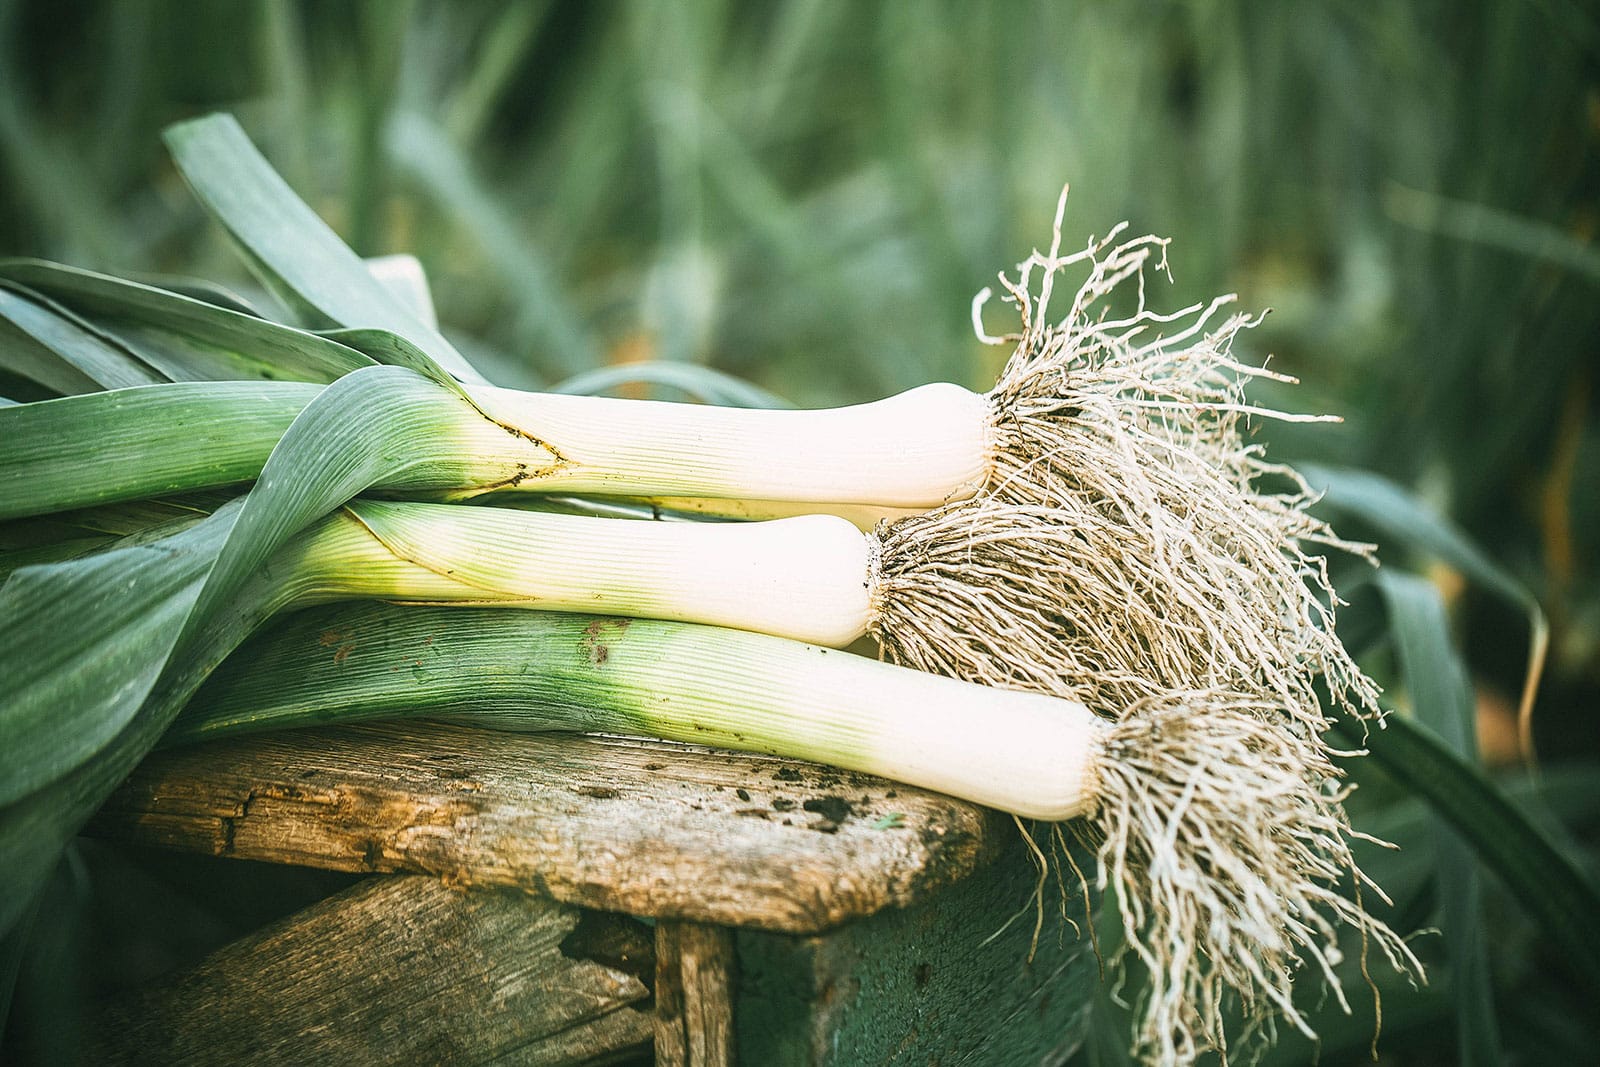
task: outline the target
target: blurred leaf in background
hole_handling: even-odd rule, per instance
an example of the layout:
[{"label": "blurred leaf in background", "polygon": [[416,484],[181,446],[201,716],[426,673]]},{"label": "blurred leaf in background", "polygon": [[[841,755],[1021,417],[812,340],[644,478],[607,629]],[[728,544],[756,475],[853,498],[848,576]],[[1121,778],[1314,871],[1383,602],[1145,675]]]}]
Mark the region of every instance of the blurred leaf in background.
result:
[{"label": "blurred leaf in background", "polygon": [[[1069,241],[1129,218],[1135,231],[1170,235],[1174,284],[1155,283],[1151,301],[1173,308],[1228,290],[1273,314],[1240,345],[1304,384],[1260,387],[1270,406],[1342,413],[1342,426],[1260,426],[1273,456],[1339,471],[1326,504],[1346,534],[1379,540],[1388,579],[1347,560],[1345,625],[1401,712],[1436,737],[1543,834],[1593,889],[1600,815],[1600,406],[1595,379],[1600,296],[1600,15],[1576,1],[1287,5],[1259,0],[1131,0],[993,5],[691,2],[660,4],[110,0],[0,0],[0,255],[30,255],[123,274],[181,274],[223,281],[268,308],[162,153],[160,128],[206,110],[232,110],[290,184],[363,256],[411,252],[426,266],[444,335],[493,379],[511,385],[647,380],[668,395],[710,367],[806,406],[864,400],[937,378],[985,388],[1002,356],[973,339],[970,298],[1043,239],[1060,184],[1070,182]],[[1470,838],[1447,830],[1402,766],[1358,766],[1357,825],[1406,846],[1363,858],[1396,899],[1392,922],[1442,932],[1417,941],[1440,975],[1429,989],[1385,988],[1383,1049],[1392,1062],[1563,1061],[1593,1053],[1582,975]],[[1532,722],[1541,769],[1522,768],[1514,715],[1540,610],[1548,621],[1549,655]],[[1355,995],[1356,1017],[1318,1012],[1323,1063],[1365,1060],[1373,1022]],[[984,312],[991,333],[1010,327],[998,304]],[[629,372],[647,360],[682,369]]]}]

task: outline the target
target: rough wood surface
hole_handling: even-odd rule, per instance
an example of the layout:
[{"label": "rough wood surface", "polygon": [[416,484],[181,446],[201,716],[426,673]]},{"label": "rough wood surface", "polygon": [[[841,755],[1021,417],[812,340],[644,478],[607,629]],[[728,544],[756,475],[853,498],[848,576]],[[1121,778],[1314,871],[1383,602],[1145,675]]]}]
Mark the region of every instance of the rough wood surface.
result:
[{"label": "rough wood surface", "polygon": [[[738,931],[737,1039],[744,1062],[769,1067],[852,1067],[856,1064],[1051,1067],[1064,1063],[1085,1039],[1099,966],[1086,930],[1082,937],[1060,917],[1059,898],[1051,898],[1038,944],[1033,944],[1036,914],[1030,903],[1037,874],[1018,840],[999,861],[908,909],[888,911],[822,936],[799,937],[755,931]],[[1083,925],[1082,898],[1075,894],[1069,905]]]},{"label": "rough wood surface", "polygon": [[657,928],[656,951],[656,1006],[655,1067],[730,1067],[737,1062],[734,1039],[734,989],[736,978],[734,935],[730,929],[690,923],[660,923]]},{"label": "rough wood surface", "polygon": [[403,871],[434,874],[453,884],[517,886],[585,907],[662,918],[808,934],[918,899],[981,868],[1015,832],[1008,819],[973,805],[878,779],[803,763],[657,743],[594,737],[508,734],[415,722],[326,728],[226,741],[153,754],[105,805],[88,832],[136,843],[274,862],[357,871]]},{"label": "rough wood surface", "polygon": [[459,892],[425,876],[371,879],[220,951],[191,971],[109,1002],[97,1022],[86,1062],[156,1064],[311,1063],[578,1064],[646,1049],[654,1031],[647,983],[629,970],[584,958],[571,947],[582,915],[573,908],[508,891]]}]

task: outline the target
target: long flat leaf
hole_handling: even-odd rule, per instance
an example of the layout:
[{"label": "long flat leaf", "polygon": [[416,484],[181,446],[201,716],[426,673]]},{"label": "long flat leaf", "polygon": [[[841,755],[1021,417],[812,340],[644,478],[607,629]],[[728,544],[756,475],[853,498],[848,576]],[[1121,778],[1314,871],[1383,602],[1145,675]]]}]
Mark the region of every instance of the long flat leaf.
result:
[{"label": "long flat leaf", "polygon": [[[286,537],[385,476],[404,485],[413,460],[436,453],[439,409],[457,401],[444,387],[399,368],[371,367],[317,392],[313,399],[274,440],[256,486],[240,506],[217,513],[194,530],[165,541],[53,566],[17,570],[0,591],[5,620],[0,642],[9,690],[0,701],[0,746],[14,757],[0,773],[0,805],[11,803],[81,763],[126,724],[162,673],[174,643],[195,630]],[[436,468],[423,467],[424,482]]]},{"label": "long flat leaf", "polygon": [[[1431,729],[1454,756],[1468,764],[1477,763],[1474,702],[1464,666],[1452,645],[1443,598],[1433,585],[1417,576],[1381,569],[1377,583],[1390,609],[1392,634],[1417,719]],[[1436,879],[1444,913],[1443,929],[1453,969],[1459,1056],[1463,1064],[1498,1064],[1502,1058],[1488,957],[1483,931],[1479,871],[1471,850],[1453,829],[1442,825],[1438,830]]]},{"label": "long flat leaf", "polygon": [[63,563],[17,570],[0,589],[0,637],[7,691],[0,706],[0,749],[8,754],[0,780],[0,806],[11,804],[75,767],[118,732],[158,678],[211,564],[226,538],[234,513],[232,509],[158,544],[115,550]]},{"label": "long flat leaf", "polygon": [[6,376],[8,386],[22,384],[44,396],[83,394],[103,388],[99,382],[30,331],[20,326],[0,307],[0,369]]},{"label": "long flat leaf", "polygon": [[[0,342],[0,352],[13,372],[27,374],[26,360],[17,358],[31,349],[37,352],[47,353],[93,382],[97,388],[123,388],[160,382],[161,377],[131,352],[112,343],[60,308],[51,306],[38,294],[15,286],[0,284],[0,316],[15,339],[10,343]],[[57,388],[54,382],[41,382]]]},{"label": "long flat leaf", "polygon": [[283,379],[327,384],[345,373],[371,364],[373,359],[335,340],[155,286],[40,260],[0,260],[0,278],[40,292],[119,340],[172,381],[205,380]]},{"label": "long flat leaf", "polygon": [[241,247],[263,284],[286,302],[304,311],[320,326],[388,330],[410,340],[436,364],[432,374],[476,383],[484,380],[437,330],[425,323],[373,277],[363,262],[290,188],[264,158],[230,115],[214,114],[169,127],[164,136],[175,162],[201,201]]},{"label": "long flat leaf", "polygon": [[272,319],[272,315],[250,299],[228,287],[207,279],[182,275],[142,272],[135,272],[128,275],[125,280],[194,299],[228,310],[264,319]]},{"label": "long flat leaf", "polygon": [[1437,558],[1525,612],[1529,622],[1529,652],[1524,684],[1519,704],[1519,723],[1524,749],[1531,755],[1531,711],[1548,649],[1549,627],[1544,611],[1530,591],[1483,552],[1455,525],[1432,511],[1397,483],[1369,471],[1304,464],[1299,469],[1310,484],[1326,494],[1324,503],[1371,526],[1384,538]]},{"label": "long flat leaf", "polygon": [[408,368],[451,385],[455,384],[439,377],[435,363],[423,349],[409,339],[390,330],[371,328],[340,328],[321,332],[322,336],[365,354],[376,362]]},{"label": "long flat leaf", "polygon": [[1454,754],[1434,733],[1399,716],[1390,716],[1382,729],[1373,729],[1363,741],[1358,731],[1337,727],[1347,746],[1366,749],[1371,759],[1402,785],[1421,796],[1469,842],[1480,858],[1538,923],[1552,945],[1566,956],[1575,974],[1596,997],[1600,997],[1600,891],[1558,847],[1541,826],[1523,814],[1503,791],[1477,768]]},{"label": "long flat leaf", "polygon": [[[42,656],[58,669],[20,693],[0,692],[0,731],[39,759],[0,763],[0,931],[5,932],[63,844],[157,740],[194,688],[242,637],[277,606],[275,585],[255,583],[256,597],[238,595],[267,557],[298,530],[367,487],[380,484],[398,489],[457,488],[484,475],[497,482],[542,459],[535,446],[503,430],[509,443],[498,471],[488,470],[460,438],[462,410],[487,423],[452,387],[402,368],[376,365],[353,372],[321,391],[284,434],[237,512],[222,511],[201,523],[208,532],[226,527],[226,539],[185,555],[158,541],[145,556],[166,593],[118,615],[101,611],[106,585],[87,580],[68,565],[32,573],[9,609],[19,622],[17,640],[0,646],[0,676],[11,677],[32,657]],[[119,651],[92,681],[109,696],[91,701],[76,666],[99,658],[107,649]],[[23,624],[46,609],[75,625],[51,631]],[[138,587],[156,589],[148,575]]]}]

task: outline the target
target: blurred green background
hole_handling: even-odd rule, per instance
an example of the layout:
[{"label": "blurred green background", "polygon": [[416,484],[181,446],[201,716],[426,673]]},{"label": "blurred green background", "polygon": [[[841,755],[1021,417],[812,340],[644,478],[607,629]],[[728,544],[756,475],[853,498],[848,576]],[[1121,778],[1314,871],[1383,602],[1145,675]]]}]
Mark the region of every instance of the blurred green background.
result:
[{"label": "blurred green background", "polygon": [[[1378,472],[1401,486],[1430,536],[1395,536],[1401,520],[1349,508],[1340,528],[1382,541],[1385,563],[1427,577],[1465,667],[1480,758],[1593,878],[1600,816],[1600,569],[1600,359],[1600,10],[1576,0],[1296,4],[1226,0],[976,4],[274,2],[8,2],[0,13],[0,250],[123,273],[184,273],[250,286],[239,263],[170,167],[157,135],[164,124],[213,109],[232,110],[291,184],[363,255],[410,251],[427,267],[444,331],[499,383],[538,387],[599,367],[665,360],[724,369],[807,406],[870,399],[935,378],[986,388],[1005,354],[973,339],[971,296],[1047,239],[1057,192],[1072,184],[1064,235],[1071,245],[1120,221],[1171,237],[1172,285],[1156,282],[1152,302],[1171,309],[1227,291],[1273,314],[1236,349],[1304,381],[1260,396],[1279,407],[1343,414],[1340,426],[1260,427],[1277,458]],[[1388,992],[1385,1062],[1574,1061],[1592,1054],[1597,1033],[1560,951],[1490,877],[1484,880],[1481,941],[1426,935],[1417,944],[1441,976],[1427,993]],[[1364,770],[1359,824],[1417,846],[1368,860],[1410,928],[1442,926],[1431,823],[1401,782]],[[1542,604],[1552,640],[1533,722],[1544,773],[1531,778],[1515,745],[1514,709],[1528,659],[1529,615],[1438,542],[1446,534]],[[1353,567],[1346,619],[1396,707],[1411,707],[1395,600]],[[1364,1061],[1371,1023],[1326,1013],[1324,1063]],[[1463,951],[1483,962],[1472,998],[1458,993]],[[993,333],[1011,326],[998,302],[985,315]],[[1114,1059],[1115,1041],[1097,1042],[1085,1058]],[[1487,1003],[1490,1033],[1469,1016]]]}]

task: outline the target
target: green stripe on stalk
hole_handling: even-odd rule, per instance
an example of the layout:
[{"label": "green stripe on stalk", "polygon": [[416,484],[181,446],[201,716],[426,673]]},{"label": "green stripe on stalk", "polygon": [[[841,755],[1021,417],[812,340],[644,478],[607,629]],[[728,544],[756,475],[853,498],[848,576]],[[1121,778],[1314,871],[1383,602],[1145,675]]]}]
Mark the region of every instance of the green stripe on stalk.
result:
[{"label": "green stripe on stalk", "polygon": [[691,624],[553,613],[486,610],[465,615],[448,609],[363,605],[303,613],[252,641],[213,675],[167,737],[172,744],[244,732],[365,718],[448,715],[503,729],[629,733],[823,762],[931,788],[1031,817],[1064,820],[1093,806],[1091,767],[1103,728],[1080,704],[1036,694],[986,688],[770,636]]}]

